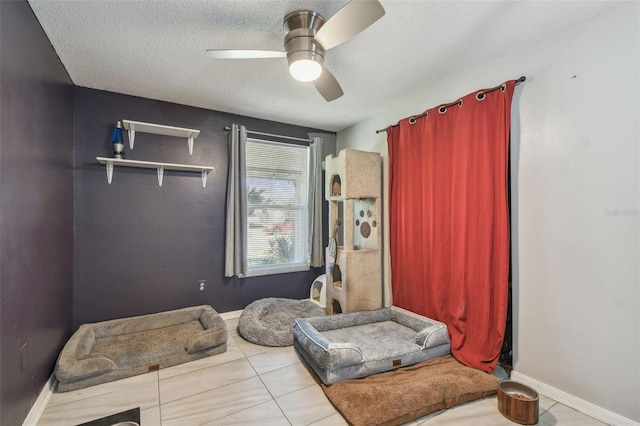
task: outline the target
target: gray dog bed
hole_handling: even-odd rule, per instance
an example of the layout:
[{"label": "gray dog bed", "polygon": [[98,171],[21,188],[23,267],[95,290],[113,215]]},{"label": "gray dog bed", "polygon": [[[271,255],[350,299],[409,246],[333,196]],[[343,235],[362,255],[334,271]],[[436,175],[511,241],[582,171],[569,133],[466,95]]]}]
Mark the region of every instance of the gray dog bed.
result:
[{"label": "gray dog bed", "polygon": [[241,336],[250,342],[264,346],[289,346],[293,344],[293,325],[296,318],[305,318],[326,315],[325,310],[318,305],[308,300],[298,300],[282,298],[264,298],[251,303],[243,310],[238,323],[238,331]]},{"label": "gray dog bed", "polygon": [[446,325],[435,320],[395,307],[382,309],[295,320],[294,331],[294,348],[304,358],[325,384],[329,385],[343,380],[359,378],[413,364],[450,353],[450,342]]},{"label": "gray dog bed", "polygon": [[56,363],[55,373],[59,382],[57,391],[66,392],[132,376],[221,353],[227,350],[227,332],[226,325],[219,314],[209,305],[198,306],[159,313],[81,325],[64,347]]}]

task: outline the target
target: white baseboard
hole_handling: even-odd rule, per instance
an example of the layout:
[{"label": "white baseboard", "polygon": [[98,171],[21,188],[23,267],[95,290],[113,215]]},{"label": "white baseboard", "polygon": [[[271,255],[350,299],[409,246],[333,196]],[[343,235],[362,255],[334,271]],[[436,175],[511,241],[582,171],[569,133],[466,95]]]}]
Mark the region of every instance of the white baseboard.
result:
[{"label": "white baseboard", "polygon": [[43,413],[56,385],[57,385],[57,380],[53,372],[50,377],[43,387],[43,388],[35,402],[24,421],[22,426],[36,426],[42,414]]},{"label": "white baseboard", "polygon": [[232,319],[239,318],[243,310],[235,310],[237,311],[232,311],[228,312],[220,313],[220,317],[221,316],[223,320],[228,320]]},{"label": "white baseboard", "polygon": [[534,388],[537,392],[565,405],[575,409],[589,416],[611,425],[622,426],[640,426],[640,423],[608,410],[563,391],[529,377],[514,370],[511,373],[511,379],[521,382]]}]

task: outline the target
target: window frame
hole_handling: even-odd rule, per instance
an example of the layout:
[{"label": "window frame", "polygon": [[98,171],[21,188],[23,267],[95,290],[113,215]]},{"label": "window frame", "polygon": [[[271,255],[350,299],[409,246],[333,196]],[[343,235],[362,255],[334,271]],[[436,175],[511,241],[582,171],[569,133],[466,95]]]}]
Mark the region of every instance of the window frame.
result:
[{"label": "window frame", "polygon": [[[247,137],[246,141],[247,159],[250,144],[274,145],[306,150],[306,162],[302,171],[287,169],[278,169],[246,165],[245,175],[246,185],[246,200],[247,210],[244,218],[247,231],[246,236],[245,253],[247,264],[247,271],[245,277],[250,277],[271,275],[305,271],[310,270],[311,256],[309,244],[311,229],[310,224],[312,220],[309,214],[309,193],[311,189],[310,174],[311,160],[310,145],[275,141],[251,137]],[[297,262],[254,265],[250,265],[249,251],[250,247],[249,226],[250,209],[273,210],[294,210],[304,217],[302,221],[293,220],[302,224],[297,236],[296,247],[303,247],[302,260]],[[294,205],[274,204],[269,205],[259,204],[250,204],[248,195],[250,190],[249,181],[253,178],[260,178],[251,173],[272,173],[286,175],[301,175],[296,180],[303,183],[305,188],[304,193],[298,195],[298,203]]]}]

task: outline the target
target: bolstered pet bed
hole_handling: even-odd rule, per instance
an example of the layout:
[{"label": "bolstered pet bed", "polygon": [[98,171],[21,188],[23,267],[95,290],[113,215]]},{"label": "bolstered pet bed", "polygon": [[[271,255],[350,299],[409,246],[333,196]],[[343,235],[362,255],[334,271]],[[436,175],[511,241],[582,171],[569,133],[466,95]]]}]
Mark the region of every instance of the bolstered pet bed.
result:
[{"label": "bolstered pet bed", "polygon": [[324,383],[328,385],[344,380],[364,377],[446,355],[450,354],[450,342],[446,325],[442,323],[396,307],[375,310],[308,318],[295,319],[294,330],[294,348],[308,363]]},{"label": "bolstered pet bed", "polygon": [[55,367],[55,374],[59,382],[57,392],[66,392],[132,376],[225,352],[228,335],[225,322],[211,306],[205,305],[160,313],[81,325],[66,344],[60,354]]},{"label": "bolstered pet bed", "polygon": [[248,341],[258,345],[275,347],[284,346],[291,346],[293,342],[293,325],[296,318],[312,317],[326,315],[325,310],[309,300],[299,300],[283,298],[264,298],[251,303],[243,310],[238,323],[238,331],[241,336]]}]

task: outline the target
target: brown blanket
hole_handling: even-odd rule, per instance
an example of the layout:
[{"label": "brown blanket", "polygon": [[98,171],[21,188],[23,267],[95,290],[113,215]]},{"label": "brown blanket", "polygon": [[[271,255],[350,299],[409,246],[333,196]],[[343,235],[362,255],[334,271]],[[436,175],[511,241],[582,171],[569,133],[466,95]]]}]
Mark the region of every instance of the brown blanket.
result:
[{"label": "brown blanket", "polygon": [[451,356],[444,356],[410,366],[360,379],[348,380],[328,386],[322,384],[323,390],[332,403],[348,422],[354,426],[389,425],[399,425],[424,416],[430,413],[494,394],[497,390],[498,379],[490,374],[462,365]]}]

